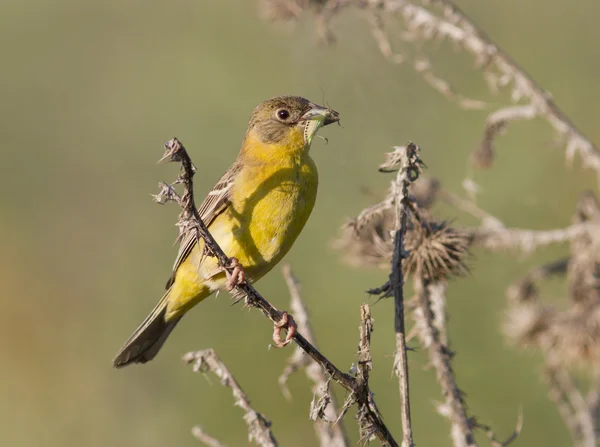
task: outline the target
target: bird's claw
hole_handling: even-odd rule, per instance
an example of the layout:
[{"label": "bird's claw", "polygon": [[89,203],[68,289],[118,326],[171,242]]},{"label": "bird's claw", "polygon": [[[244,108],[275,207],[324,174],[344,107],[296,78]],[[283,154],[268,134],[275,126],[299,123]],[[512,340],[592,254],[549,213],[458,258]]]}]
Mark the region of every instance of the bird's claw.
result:
[{"label": "bird's claw", "polygon": [[[288,345],[292,340],[294,336],[297,332],[297,325],[292,316],[285,311],[281,313],[281,318],[279,322],[274,324],[273,341],[274,344],[272,346],[276,348],[282,348]],[[286,330],[286,336],[283,342],[281,340],[281,332],[282,328]]]},{"label": "bird's claw", "polygon": [[233,269],[230,273],[227,269],[225,270],[227,278],[226,288],[230,292],[237,286],[241,284],[245,281],[245,273],[243,268],[241,264],[237,258],[231,257],[228,267]]}]

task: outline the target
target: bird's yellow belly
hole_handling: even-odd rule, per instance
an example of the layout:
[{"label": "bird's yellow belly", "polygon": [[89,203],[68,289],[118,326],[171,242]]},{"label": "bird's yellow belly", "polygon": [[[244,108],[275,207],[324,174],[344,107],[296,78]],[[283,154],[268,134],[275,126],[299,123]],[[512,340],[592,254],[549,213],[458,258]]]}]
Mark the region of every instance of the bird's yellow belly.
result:
[{"label": "bird's yellow belly", "polygon": [[255,281],[269,271],[289,250],[304,226],[313,209],[316,196],[316,185],[311,182],[294,179],[273,179],[273,181],[266,180],[266,189],[249,195],[242,205],[243,209],[231,209],[218,218],[211,227],[211,231],[228,256],[237,258],[244,267],[249,278]]}]

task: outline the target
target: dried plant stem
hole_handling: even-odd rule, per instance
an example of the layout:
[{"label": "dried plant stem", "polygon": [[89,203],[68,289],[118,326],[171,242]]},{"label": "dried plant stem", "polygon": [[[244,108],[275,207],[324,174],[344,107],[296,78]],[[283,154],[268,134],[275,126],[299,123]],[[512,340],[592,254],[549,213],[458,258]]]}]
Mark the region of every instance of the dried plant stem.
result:
[{"label": "dried plant stem", "polygon": [[548,230],[535,230],[512,228],[498,228],[482,227],[472,230],[475,243],[480,245],[489,250],[508,249],[517,249],[529,254],[539,248],[553,244],[567,242],[586,234],[592,234],[598,231],[600,227],[597,222],[589,222],[587,223],[576,224],[563,228]]},{"label": "dried plant stem", "polygon": [[467,230],[471,235],[473,242],[487,249],[492,250],[515,249],[529,254],[539,248],[558,243],[570,242],[586,234],[594,234],[600,231],[600,224],[596,221],[586,221],[561,228],[546,230],[536,230],[506,227],[501,220],[482,210],[473,202],[455,195],[447,191],[441,191],[440,197],[450,204],[480,220],[481,226]]},{"label": "dried plant stem", "polygon": [[[231,261],[217,243],[200,217],[194,201],[193,188],[193,179],[195,168],[185,148],[178,139],[174,138],[165,144],[165,153],[160,161],[181,162],[182,169],[179,177],[175,183],[181,183],[184,187],[184,194],[179,198],[172,185],[163,184],[161,190],[154,200],[163,203],[172,200],[178,202],[182,208],[178,223],[181,232],[194,231],[198,238],[202,238],[209,255],[216,257],[220,267],[232,274],[233,269]],[[363,388],[354,377],[341,371],[319,351],[303,336],[298,331],[293,337],[294,342],[316,362],[338,383],[350,392],[354,402],[364,410],[362,414],[363,422],[372,427],[372,431],[385,446],[396,446],[397,444],[376,410],[370,393],[365,393]],[[248,283],[245,282],[234,287],[233,293],[238,301],[243,299],[247,306],[257,308],[274,323],[278,323],[282,318],[282,313],[278,310]]]},{"label": "dried plant stem", "polygon": [[569,373],[563,368],[551,362],[548,362],[545,371],[545,377],[548,385],[549,395],[557,407],[558,411],[569,430],[572,438],[577,447],[597,447],[597,441],[595,425],[590,410],[586,401],[574,383]]},{"label": "dried plant stem", "polygon": [[411,420],[410,408],[408,364],[407,357],[403,291],[404,281],[402,262],[408,255],[404,247],[404,240],[406,235],[409,209],[408,200],[408,190],[409,186],[419,173],[419,147],[410,142],[406,147],[397,147],[394,153],[388,157],[386,164],[379,169],[385,171],[398,166],[398,173],[395,181],[392,185],[392,192],[394,197],[396,213],[394,244],[390,278],[390,285],[394,298],[395,311],[394,316],[394,323],[396,342],[396,350],[394,362],[394,371],[398,378],[399,384],[401,407],[401,415],[403,431],[402,447],[410,447],[414,445]]},{"label": "dried plant stem", "polygon": [[263,447],[277,447],[277,442],[270,428],[271,424],[263,415],[255,410],[252,406],[249,399],[227,367],[212,349],[200,351],[186,353],[183,359],[187,364],[194,364],[193,368],[195,372],[212,372],[220,379],[222,384],[232,389],[232,391],[236,405],[242,408],[245,412],[244,419],[248,426],[249,440],[254,442]]},{"label": "dried plant stem", "polygon": [[209,447],[228,447],[222,443],[218,440],[209,435],[199,426],[192,427],[192,434],[195,438],[203,443]]},{"label": "dried plant stem", "polygon": [[[338,406],[334,395],[329,392],[329,382],[323,369],[319,364],[314,362],[306,355],[302,349],[297,348],[279,379],[279,383],[286,398],[290,399],[291,395],[286,385],[289,376],[300,369],[304,368],[307,377],[314,383],[313,392],[314,396],[311,407],[319,410],[314,412],[315,428],[321,447],[349,447],[350,444],[338,411]],[[309,322],[308,311],[300,295],[300,285],[289,264],[284,264],[283,269],[283,275],[291,295],[291,303],[290,308],[298,327],[299,331],[303,333],[309,342],[316,346],[315,338]]]},{"label": "dried plant stem", "polygon": [[[373,394],[370,390],[369,383],[370,370],[372,369],[372,362],[370,340],[373,329],[373,322],[371,316],[370,306],[367,304],[362,304],[361,309],[360,339],[359,343],[357,373],[356,377],[357,387],[356,399],[358,400],[358,405],[357,418],[359,423],[360,433],[360,442],[368,442],[377,432],[377,426],[373,424],[383,425],[383,421],[373,399]],[[387,440],[381,444],[387,446],[398,446],[395,442],[391,443]],[[365,416],[369,414],[373,415],[370,418]]]},{"label": "dried plant stem", "polygon": [[418,333],[422,343],[428,351],[431,364],[436,372],[437,378],[442,388],[442,393],[446,399],[445,405],[440,408],[440,412],[448,417],[452,423],[451,436],[455,447],[467,447],[476,446],[473,430],[467,413],[465,404],[462,398],[462,393],[457,385],[450,362],[452,354],[447,345],[441,341],[445,336],[445,322],[433,314],[432,296],[436,294],[439,301],[440,285],[428,283],[418,276],[414,286],[418,301],[418,310],[414,312]]}]

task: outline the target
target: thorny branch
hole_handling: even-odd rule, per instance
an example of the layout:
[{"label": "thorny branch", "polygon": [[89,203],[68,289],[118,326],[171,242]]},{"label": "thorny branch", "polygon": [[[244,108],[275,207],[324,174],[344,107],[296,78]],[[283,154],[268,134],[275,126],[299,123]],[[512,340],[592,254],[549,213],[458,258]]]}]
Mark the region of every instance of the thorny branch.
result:
[{"label": "thorny branch", "polygon": [[[216,257],[218,262],[221,267],[231,273],[233,269],[230,260],[215,240],[200,217],[194,201],[193,190],[193,177],[196,170],[185,148],[176,137],[165,144],[165,153],[160,161],[168,161],[181,163],[181,172],[174,184],[184,184],[184,193],[179,197],[174,190],[173,185],[161,184],[161,190],[154,200],[160,203],[174,201],[178,202],[182,208],[178,221],[180,232],[194,231],[198,238],[202,238],[209,255]],[[327,372],[333,379],[350,392],[349,400],[359,406],[359,424],[370,427],[371,433],[377,437],[384,446],[397,446],[396,442],[384,423],[376,408],[370,393],[365,393],[363,387],[356,378],[341,371],[319,351],[300,333],[296,333],[293,337],[294,342]],[[248,307],[254,307],[260,309],[265,316],[276,324],[282,319],[282,313],[278,310],[246,281],[234,287],[233,294],[237,302],[243,299]]]},{"label": "thorny branch", "polygon": [[[188,364],[193,364],[193,370],[196,372],[212,372],[219,378],[224,386],[231,388],[236,405],[242,408],[245,412],[244,419],[248,426],[248,430],[249,440],[255,442],[263,447],[277,447],[277,442],[270,428],[271,424],[264,416],[253,408],[247,396],[226,366],[212,349],[207,350],[187,353],[183,358],[184,362]],[[195,428],[195,436],[202,433],[201,429]]]},{"label": "thorny branch", "polygon": [[[338,412],[338,406],[334,395],[329,392],[330,379],[327,378],[323,369],[318,363],[311,361],[302,349],[297,348],[289,360],[288,364],[279,379],[279,383],[286,398],[291,399],[291,394],[287,386],[287,381],[291,374],[303,368],[308,378],[314,383],[313,392],[314,396],[311,405],[311,417],[315,422],[315,427],[321,447],[346,447],[350,445],[345,432],[341,416]],[[300,295],[300,284],[287,263],[283,268],[283,272],[291,297],[291,311],[297,324],[299,331],[303,333],[309,342],[316,346],[315,338],[309,323],[308,311]]]},{"label": "thorny branch", "polygon": [[394,371],[399,381],[401,408],[401,415],[403,431],[403,447],[411,447],[415,444],[413,440],[410,407],[408,364],[407,355],[403,292],[404,282],[404,276],[401,262],[409,256],[405,249],[404,241],[406,236],[409,210],[408,186],[418,177],[420,170],[419,147],[411,142],[405,147],[396,147],[394,152],[388,155],[386,162],[380,167],[380,171],[387,172],[398,168],[398,174],[392,185],[392,193],[394,197],[395,209],[395,222],[394,249],[392,258],[390,280],[390,290],[389,294],[394,296],[395,313],[394,318],[394,323],[396,342],[396,352],[394,360]]}]

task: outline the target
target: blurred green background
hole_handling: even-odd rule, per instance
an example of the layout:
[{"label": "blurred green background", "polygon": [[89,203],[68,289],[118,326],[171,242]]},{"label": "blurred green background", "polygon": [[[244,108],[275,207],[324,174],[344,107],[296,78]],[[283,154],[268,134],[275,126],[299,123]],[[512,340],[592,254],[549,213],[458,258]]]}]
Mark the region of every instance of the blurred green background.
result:
[{"label": "blurred green background", "polygon": [[[195,190],[202,197],[236,156],[252,108],[264,99],[279,94],[298,94],[320,103],[323,96],[341,114],[343,126],[324,129],[329,145],[317,139],[312,149],[322,177],[319,198],[311,220],[287,259],[301,280],[320,347],[340,367],[348,370],[355,357],[360,303],[370,300],[363,291],[385,281],[385,271],[347,268],[330,245],[340,225],[375,200],[365,190],[382,195],[390,179],[375,170],[390,146],[412,140],[421,144],[428,174],[439,177],[448,189],[460,193],[470,151],[479,141],[487,111],[462,111],[427,86],[408,66],[395,67],[382,60],[365,21],[352,12],[335,18],[333,28],[339,42],[332,46],[316,45],[314,24],[308,16],[295,26],[266,23],[259,18],[256,1],[190,0],[153,1],[4,0],[0,5],[0,119],[1,150],[0,273],[2,280],[0,323],[0,446],[196,446],[189,429],[196,424],[231,446],[248,444],[241,409],[233,407],[229,390],[194,373],[179,360],[186,351],[213,347],[230,367],[258,409],[269,417],[282,446],[316,445],[308,416],[311,388],[301,373],[291,379],[292,403],[284,400],[276,381],[292,349],[267,350],[272,329],[259,312],[232,307],[226,294],[206,301],[183,320],[155,362],[118,371],[110,367],[114,353],[160,297],[174,258],[176,206],[160,207],[150,201],[158,181],[174,179],[177,166],[156,166],[164,141],[176,135],[187,145],[199,170]],[[524,430],[516,446],[569,445],[568,435],[539,378],[540,358],[508,346],[500,332],[507,284],[535,264],[567,251],[559,246],[534,255],[474,253],[472,276],[451,282],[448,294],[452,345],[458,353],[454,364],[459,383],[467,394],[470,411],[503,436],[512,432],[520,405],[524,413]],[[464,0],[457,3],[541,83],[590,138],[600,142],[600,61],[598,54],[600,3],[594,0],[513,2]],[[565,169],[563,148],[553,145],[553,134],[544,122],[517,123],[498,142],[498,159],[492,170],[473,173],[483,192],[479,204],[511,225],[543,229],[567,225],[580,191],[597,186],[593,175],[578,165]],[[394,344],[391,300],[374,305],[373,370],[372,383],[378,404],[394,434],[401,437],[397,385],[391,373]],[[412,403],[416,443],[421,446],[450,445],[448,423],[433,410],[441,394],[423,353],[410,353]],[[469,58],[443,43],[432,57],[435,71],[450,80],[462,93],[503,105],[506,97],[491,97]],[[288,295],[278,268],[257,285],[280,309],[288,307]],[[558,282],[546,291],[547,299],[563,300],[565,285]],[[473,223],[451,208],[439,208],[438,216]],[[353,440],[358,440],[351,414],[346,419]]]}]

